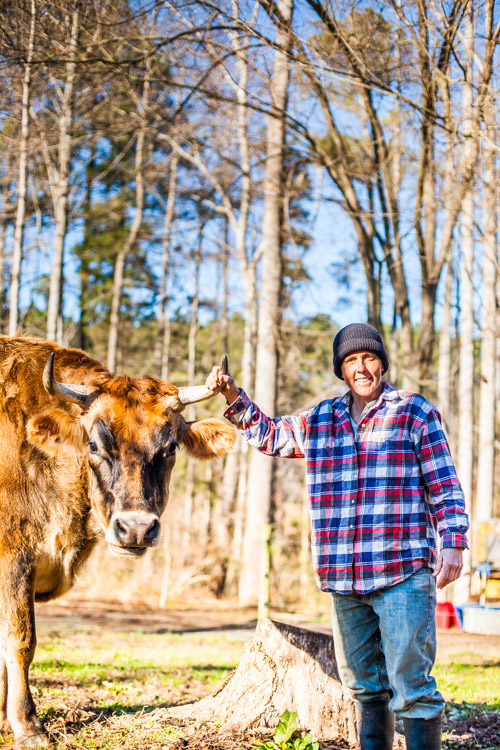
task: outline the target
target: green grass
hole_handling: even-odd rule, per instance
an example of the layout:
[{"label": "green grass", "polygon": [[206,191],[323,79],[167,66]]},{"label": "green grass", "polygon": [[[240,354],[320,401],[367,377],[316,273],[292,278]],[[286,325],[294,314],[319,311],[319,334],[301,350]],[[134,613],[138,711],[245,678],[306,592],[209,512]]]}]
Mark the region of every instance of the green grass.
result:
[{"label": "green grass", "polygon": [[471,704],[481,704],[485,707],[492,709],[500,710],[500,664],[472,664],[468,662],[452,661],[448,664],[437,664],[433,673],[440,689],[445,699],[457,703],[465,702]]},{"label": "green grass", "polygon": [[[164,709],[177,704],[196,700],[211,692],[238,664],[243,647],[243,641],[215,633],[152,634],[141,632],[84,632],[70,629],[58,631],[41,627],[38,632],[38,644],[31,672],[31,683],[39,713],[57,750],[171,750],[207,748],[211,750],[248,750],[257,743],[244,736],[225,735],[223,727],[201,727],[165,718]],[[475,652],[460,650],[459,646],[439,655],[434,671],[439,687],[449,704],[447,712],[448,720],[455,722],[474,717],[485,710],[500,710],[500,660],[494,661],[487,645]],[[456,741],[448,730],[443,746],[449,750],[470,746]]]},{"label": "green grass", "polygon": [[176,702],[172,689],[176,688],[182,701],[188,699],[191,693],[194,700],[218,684],[237,666],[242,648],[242,642],[228,640],[216,635],[171,634],[66,632],[62,634],[41,631],[38,636],[38,646],[31,670],[31,678],[37,693],[63,697],[75,688],[84,689],[84,694],[100,701],[103,706],[131,706],[142,701],[145,693],[150,706]]},{"label": "green grass", "polygon": [[238,664],[243,646],[241,640],[224,638],[215,633],[199,634],[166,634],[63,631],[39,628],[36,654],[31,669],[30,679],[39,714],[56,748],[83,748],[160,750],[181,747],[187,728],[165,721],[162,709],[177,704],[196,700],[211,692]]}]

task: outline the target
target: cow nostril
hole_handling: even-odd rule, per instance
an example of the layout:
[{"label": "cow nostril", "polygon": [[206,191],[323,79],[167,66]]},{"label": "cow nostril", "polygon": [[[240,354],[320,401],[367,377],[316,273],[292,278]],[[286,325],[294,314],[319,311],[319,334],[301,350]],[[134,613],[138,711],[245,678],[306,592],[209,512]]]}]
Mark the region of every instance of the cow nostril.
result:
[{"label": "cow nostril", "polygon": [[151,524],[147,531],[145,535],[145,539],[149,542],[154,541],[158,536],[160,528],[160,524],[158,520],[155,519]]},{"label": "cow nostril", "polygon": [[114,525],[115,534],[118,540],[123,541],[128,533],[128,528],[125,523],[119,520],[121,519],[116,519]]}]

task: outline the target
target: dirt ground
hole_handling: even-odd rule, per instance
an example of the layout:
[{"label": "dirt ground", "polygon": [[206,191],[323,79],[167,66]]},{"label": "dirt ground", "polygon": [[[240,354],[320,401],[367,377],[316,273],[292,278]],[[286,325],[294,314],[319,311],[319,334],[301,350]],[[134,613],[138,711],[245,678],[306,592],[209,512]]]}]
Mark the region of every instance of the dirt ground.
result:
[{"label": "dirt ground", "polygon": [[178,608],[161,610],[139,605],[128,606],[118,602],[111,603],[79,600],[66,597],[59,601],[36,605],[36,624],[60,629],[67,627],[73,629],[77,627],[99,631],[107,631],[124,632],[136,630],[159,634],[169,632],[175,633],[188,632],[231,631],[233,637],[237,634],[244,640],[252,636],[256,623],[254,609],[236,609],[230,606],[217,606],[212,602],[201,603],[201,607],[189,606],[184,609]]},{"label": "dirt ground", "polygon": [[[212,602],[199,602],[198,606],[163,610],[105,602],[90,602],[69,599],[37,606],[37,625],[56,630],[61,633],[82,629],[94,633],[121,633],[136,632],[157,634],[170,633],[216,634],[222,637],[227,634],[233,640],[245,641],[252,637],[256,623],[254,610],[243,610]],[[500,750],[500,685],[498,691],[498,710],[488,711],[473,706],[452,704],[448,707],[445,724],[447,735],[443,746],[448,750]],[[477,664],[500,665],[500,637],[467,634],[453,629],[438,632],[438,649],[441,661],[452,663],[465,651],[477,656]],[[195,726],[180,740],[167,746],[173,750],[236,750],[248,736],[224,736],[224,731]],[[275,612],[271,615],[276,619],[328,633],[328,624],[312,623],[301,617]],[[340,750],[340,746],[322,744],[322,750]],[[71,715],[65,719],[67,725],[71,723]]]}]

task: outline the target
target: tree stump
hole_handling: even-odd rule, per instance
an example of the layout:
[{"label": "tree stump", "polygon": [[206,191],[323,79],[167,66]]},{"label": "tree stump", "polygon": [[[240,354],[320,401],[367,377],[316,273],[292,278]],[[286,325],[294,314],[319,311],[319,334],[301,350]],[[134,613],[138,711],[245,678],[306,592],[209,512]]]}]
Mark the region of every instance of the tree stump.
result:
[{"label": "tree stump", "polygon": [[170,709],[169,715],[179,718],[195,718],[199,721],[220,722],[225,728],[250,729],[276,727],[280,716],[286,710],[297,712],[299,726],[309,731],[317,738],[334,741],[346,740],[355,745],[356,737],[354,705],[340,684],[335,662],[332,636],[265,619],[260,619],[254,638],[245,645],[240,665],[215,693],[195,703]]},{"label": "tree stump", "polygon": [[[241,731],[276,727],[280,717],[285,710],[296,712],[300,728],[309,731],[319,740],[335,742],[345,741],[355,748],[357,743],[354,703],[340,683],[334,653],[333,636],[266,619],[260,619],[253,639],[246,644],[238,667],[213,694],[195,703],[168,709],[168,715],[175,718],[220,723],[225,729]],[[393,748],[405,748],[404,740],[397,734]]]}]

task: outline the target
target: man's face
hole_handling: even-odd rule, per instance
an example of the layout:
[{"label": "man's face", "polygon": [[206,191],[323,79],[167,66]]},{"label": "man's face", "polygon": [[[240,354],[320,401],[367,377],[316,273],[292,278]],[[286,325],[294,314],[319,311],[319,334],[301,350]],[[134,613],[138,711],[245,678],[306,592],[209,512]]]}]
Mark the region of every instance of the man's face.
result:
[{"label": "man's face", "polygon": [[346,356],[342,362],[341,369],[344,380],[353,393],[359,396],[367,403],[376,398],[381,384],[382,372],[382,364],[381,360],[375,353],[368,351],[359,351]]}]

